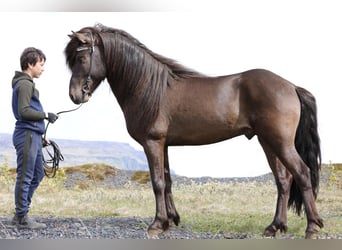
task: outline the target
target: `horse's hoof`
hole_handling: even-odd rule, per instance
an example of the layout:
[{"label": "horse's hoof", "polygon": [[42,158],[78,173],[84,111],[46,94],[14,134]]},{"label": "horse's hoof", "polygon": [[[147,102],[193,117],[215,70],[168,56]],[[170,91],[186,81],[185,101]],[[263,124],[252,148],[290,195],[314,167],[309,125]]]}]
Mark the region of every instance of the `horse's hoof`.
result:
[{"label": "horse's hoof", "polygon": [[161,229],[149,228],[147,231],[147,238],[150,239],[159,239],[159,235],[163,232]]},{"label": "horse's hoof", "polygon": [[272,231],[266,230],[265,230],[263,234],[263,237],[275,237],[276,235],[276,233]]},{"label": "horse's hoof", "polygon": [[263,234],[264,237],[274,237],[276,236],[277,228],[275,226],[271,225],[270,226],[266,228]]},{"label": "horse's hoof", "polygon": [[305,239],[318,239],[318,233],[316,232],[306,232],[305,235]]}]

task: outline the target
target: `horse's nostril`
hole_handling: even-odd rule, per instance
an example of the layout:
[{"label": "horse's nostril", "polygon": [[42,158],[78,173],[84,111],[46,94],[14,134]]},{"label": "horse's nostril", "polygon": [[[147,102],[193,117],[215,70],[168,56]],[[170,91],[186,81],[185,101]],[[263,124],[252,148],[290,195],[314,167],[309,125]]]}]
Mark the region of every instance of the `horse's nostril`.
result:
[{"label": "horse's nostril", "polygon": [[89,94],[90,93],[90,89],[88,85],[84,85],[82,88],[83,93],[85,94]]}]

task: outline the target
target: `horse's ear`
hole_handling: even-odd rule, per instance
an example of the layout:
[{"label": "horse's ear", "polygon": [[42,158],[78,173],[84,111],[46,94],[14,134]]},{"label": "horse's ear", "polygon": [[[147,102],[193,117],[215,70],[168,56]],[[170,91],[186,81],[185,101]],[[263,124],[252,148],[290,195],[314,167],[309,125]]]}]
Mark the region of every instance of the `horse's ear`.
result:
[{"label": "horse's ear", "polygon": [[67,36],[71,39],[75,38],[76,37],[75,33],[76,34],[73,30],[72,32],[71,30],[72,34],[70,34]]},{"label": "horse's ear", "polygon": [[76,38],[81,42],[84,43],[91,43],[91,41],[90,37],[87,36],[86,33],[83,33],[73,32],[73,30],[71,35],[68,35],[71,39]]},{"label": "horse's ear", "polygon": [[73,33],[71,34],[70,34],[67,36],[71,39],[72,39],[76,36],[74,36],[75,32],[74,31],[70,31]]}]

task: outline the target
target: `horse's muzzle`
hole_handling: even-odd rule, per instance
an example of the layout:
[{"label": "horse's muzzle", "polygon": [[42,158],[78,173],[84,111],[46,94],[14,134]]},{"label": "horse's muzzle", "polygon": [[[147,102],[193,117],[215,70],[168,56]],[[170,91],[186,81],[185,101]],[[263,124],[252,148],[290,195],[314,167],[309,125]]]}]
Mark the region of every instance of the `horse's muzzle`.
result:
[{"label": "horse's muzzle", "polygon": [[70,89],[69,94],[70,99],[76,104],[79,104],[87,102],[90,98],[91,97],[91,93],[88,91],[89,92],[79,91],[75,91],[75,89]]}]

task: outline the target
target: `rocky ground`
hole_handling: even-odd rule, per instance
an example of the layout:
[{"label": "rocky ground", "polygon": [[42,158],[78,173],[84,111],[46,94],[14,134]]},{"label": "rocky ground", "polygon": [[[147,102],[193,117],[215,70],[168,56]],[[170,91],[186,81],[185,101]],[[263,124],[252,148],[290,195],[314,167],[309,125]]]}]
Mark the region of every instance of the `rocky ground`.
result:
[{"label": "rocky ground", "polygon": [[[46,218],[34,217],[37,221],[45,223],[47,227],[46,229],[36,230],[18,230],[17,227],[12,225],[10,217],[0,217],[0,239],[86,239],[148,239],[146,232],[146,228],[153,218],[144,218],[128,217],[124,218],[114,217],[89,218],[85,219],[79,218],[67,218],[45,217]],[[180,226],[171,228],[169,231],[160,235],[158,239],[259,239],[263,237],[261,235],[251,234],[224,234],[202,233],[193,232],[189,229],[181,225]],[[326,234],[318,236],[321,239],[342,239],[342,234]],[[285,234],[277,235],[276,239],[294,239],[293,235]]]},{"label": "rocky ground", "polygon": [[[146,230],[148,226],[152,221],[152,218],[123,217],[78,218],[41,217],[35,217],[36,220],[46,224],[48,228],[41,230],[19,230],[11,224],[11,217],[0,216],[0,238],[13,239],[147,239]],[[159,236],[160,239],[258,239],[262,238],[261,233],[259,235],[243,234],[224,234],[202,233],[192,232],[191,227],[181,224],[180,226],[171,228],[171,230]],[[123,171],[119,170],[116,174],[116,178],[112,178],[103,180],[106,185],[118,186],[122,186],[129,180],[133,173],[129,171]],[[179,176],[173,178],[174,185],[180,184],[201,183],[206,183],[215,179],[209,177],[195,178],[191,179]],[[223,178],[214,180],[219,182],[242,181],[268,181],[273,180],[272,174],[262,176],[253,178]],[[66,187],[72,187],[78,181],[82,180],[86,177],[80,173],[73,173],[73,176],[69,176],[66,183]],[[342,239],[342,234],[328,234],[324,235],[320,235],[319,238],[328,239]],[[291,235],[277,235],[276,238],[285,239],[290,239],[295,238]]]},{"label": "rocky ground", "polygon": [[[11,225],[11,218],[7,217],[0,217],[0,238],[15,239],[148,239],[146,232],[146,228],[153,218],[138,218],[132,217],[122,218],[112,217],[84,219],[80,218],[57,218],[53,217],[43,218],[35,218],[36,220],[47,224],[47,228],[42,230],[19,230],[14,226]],[[239,239],[250,238],[255,238],[256,236],[244,234],[240,235],[230,235],[203,233],[195,233],[185,229],[181,226],[172,228],[169,232],[160,235],[159,239],[214,239],[235,238]]]}]

